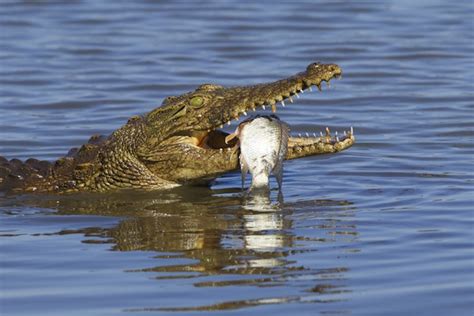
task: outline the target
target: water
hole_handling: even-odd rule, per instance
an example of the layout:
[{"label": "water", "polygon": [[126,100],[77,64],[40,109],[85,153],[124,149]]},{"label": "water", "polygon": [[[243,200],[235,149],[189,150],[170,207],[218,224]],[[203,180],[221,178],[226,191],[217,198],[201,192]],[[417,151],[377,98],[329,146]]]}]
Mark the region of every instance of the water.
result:
[{"label": "water", "polygon": [[302,70],[313,60],[341,65],[345,77],[320,93],[309,93],[277,114],[292,126],[292,132],[317,132],[325,127],[342,130],[354,125],[357,141],[354,147],[340,154],[296,160],[285,163],[283,204],[279,205],[273,190],[269,207],[241,198],[239,172],[221,176],[211,188],[181,188],[167,193],[119,194],[0,198],[1,315],[79,315],[210,314],[334,315],[470,315],[474,309],[473,196],[474,5],[472,1],[366,1],[357,3],[334,1],[243,2],[223,1],[133,1],[2,1],[0,8],[0,153],[6,157],[56,159],[97,133],[108,134],[133,115],[148,112],[169,95],[180,94],[206,82],[235,85],[275,80]]}]

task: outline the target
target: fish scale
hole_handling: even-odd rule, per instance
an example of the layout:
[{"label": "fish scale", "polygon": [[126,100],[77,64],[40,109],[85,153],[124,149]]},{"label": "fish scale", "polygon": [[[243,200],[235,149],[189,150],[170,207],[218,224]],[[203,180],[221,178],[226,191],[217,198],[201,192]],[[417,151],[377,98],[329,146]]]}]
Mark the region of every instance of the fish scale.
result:
[{"label": "fish scale", "polygon": [[242,186],[244,186],[246,175],[249,171],[252,176],[252,183],[250,189],[265,188],[269,188],[269,177],[272,172],[275,176],[280,190],[282,183],[283,161],[286,155],[288,143],[288,137],[289,129],[286,123],[282,122],[277,116],[273,115],[271,116],[257,116],[241,123],[237,129],[235,135],[239,137],[240,149],[240,162],[242,174]]}]

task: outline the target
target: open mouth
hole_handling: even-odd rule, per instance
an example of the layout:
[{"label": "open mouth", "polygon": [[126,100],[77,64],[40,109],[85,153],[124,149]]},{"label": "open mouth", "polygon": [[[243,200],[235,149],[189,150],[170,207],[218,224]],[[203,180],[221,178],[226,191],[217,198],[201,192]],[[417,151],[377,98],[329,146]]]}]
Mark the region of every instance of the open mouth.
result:
[{"label": "open mouth", "polygon": [[[306,91],[314,91],[313,86],[322,92],[323,81],[329,86],[329,82],[334,78],[340,78],[342,74],[342,70],[336,65],[332,65],[310,64],[306,71],[285,79],[268,84],[263,84],[250,87],[234,88],[229,88],[229,92],[241,97],[244,101],[237,100],[234,105],[229,107],[218,122],[213,128],[206,131],[193,131],[188,135],[192,144],[200,148],[208,150],[231,151],[236,145],[238,140],[234,139],[228,143],[225,142],[225,137],[230,134],[220,129],[227,125],[231,125],[232,120],[238,121],[243,117],[250,116],[251,118],[253,113],[261,115],[276,113],[279,105],[282,109],[296,101]],[[302,151],[312,146],[323,146],[327,152],[333,152],[338,151],[344,147],[342,143],[354,140],[354,133],[352,127],[347,131],[331,134],[329,128],[324,129],[326,130],[317,134],[313,133],[290,137],[288,146],[290,151]]]}]

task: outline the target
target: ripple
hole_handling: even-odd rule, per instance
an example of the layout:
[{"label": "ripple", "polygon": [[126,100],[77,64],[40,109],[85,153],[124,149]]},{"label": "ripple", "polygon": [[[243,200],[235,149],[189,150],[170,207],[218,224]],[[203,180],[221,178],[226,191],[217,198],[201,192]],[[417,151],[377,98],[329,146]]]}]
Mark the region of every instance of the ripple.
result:
[{"label": "ripple", "polygon": [[159,105],[165,96],[183,94],[206,82],[235,86],[276,80],[301,71],[312,61],[339,63],[345,75],[321,93],[307,93],[276,113],[291,125],[294,133],[318,132],[327,126],[336,131],[354,126],[358,140],[352,148],[339,154],[289,161],[285,166],[283,193],[285,201],[262,212],[246,206],[241,196],[239,172],[219,177],[211,188],[182,188],[168,192],[123,192],[119,194],[16,197],[0,196],[0,230],[3,279],[10,291],[3,291],[2,309],[8,314],[69,313],[94,314],[132,312],[244,311],[278,315],[303,314],[408,314],[467,314],[472,308],[472,253],[473,132],[472,1],[429,1],[345,2],[301,0],[277,3],[221,1],[217,2],[142,1],[132,2],[58,1],[6,1],[0,11],[0,60],[0,156],[54,160],[95,133],[109,134],[133,115],[146,113]]}]

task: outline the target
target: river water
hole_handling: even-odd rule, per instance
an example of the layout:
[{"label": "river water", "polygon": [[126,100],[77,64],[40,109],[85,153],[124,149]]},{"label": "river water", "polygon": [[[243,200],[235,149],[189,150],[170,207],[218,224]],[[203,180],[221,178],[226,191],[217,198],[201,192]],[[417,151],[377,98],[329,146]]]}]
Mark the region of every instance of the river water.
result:
[{"label": "river water", "polygon": [[338,131],[354,126],[358,142],[348,150],[339,154],[288,161],[284,167],[283,203],[272,190],[270,202],[249,201],[242,197],[238,172],[222,176],[209,188],[186,187],[168,192],[124,194],[0,197],[0,315],[145,315],[154,314],[277,315],[471,315],[474,308],[473,124],[474,96],[474,3],[470,1],[287,1],[283,2],[217,1],[2,1],[0,5],[0,154],[9,158],[54,160],[98,133],[107,134],[124,124],[129,116],[149,112],[166,96],[180,94],[207,82],[229,85],[243,85],[275,80],[303,70],[310,62],[338,63],[345,75],[322,92],[307,93],[277,114],[292,126],[293,133],[318,132],[327,126]]}]

